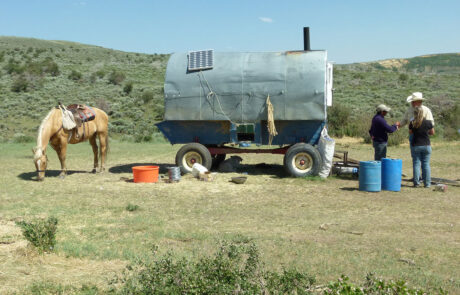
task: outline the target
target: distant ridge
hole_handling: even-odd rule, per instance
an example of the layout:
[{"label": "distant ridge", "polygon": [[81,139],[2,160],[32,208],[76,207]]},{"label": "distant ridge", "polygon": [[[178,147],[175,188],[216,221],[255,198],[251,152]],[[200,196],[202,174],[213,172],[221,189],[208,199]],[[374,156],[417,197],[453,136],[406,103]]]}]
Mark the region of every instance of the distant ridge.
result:
[{"label": "distant ridge", "polygon": [[373,62],[368,62],[358,63],[366,65],[369,64],[379,65],[385,68],[390,69],[395,68],[399,70],[413,70],[421,72],[451,73],[460,73],[460,53],[446,53],[442,54],[430,54],[408,58],[400,58],[380,60]]}]

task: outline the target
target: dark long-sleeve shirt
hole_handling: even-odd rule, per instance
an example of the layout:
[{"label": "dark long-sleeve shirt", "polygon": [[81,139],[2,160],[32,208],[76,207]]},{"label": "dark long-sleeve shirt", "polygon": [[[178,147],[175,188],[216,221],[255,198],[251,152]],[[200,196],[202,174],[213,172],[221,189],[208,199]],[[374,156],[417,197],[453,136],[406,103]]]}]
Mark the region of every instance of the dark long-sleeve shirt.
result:
[{"label": "dark long-sleeve shirt", "polygon": [[382,143],[386,143],[388,140],[388,133],[392,133],[397,130],[397,126],[395,125],[389,125],[381,114],[377,114],[373,117],[371,127],[369,131],[369,133],[374,142]]}]

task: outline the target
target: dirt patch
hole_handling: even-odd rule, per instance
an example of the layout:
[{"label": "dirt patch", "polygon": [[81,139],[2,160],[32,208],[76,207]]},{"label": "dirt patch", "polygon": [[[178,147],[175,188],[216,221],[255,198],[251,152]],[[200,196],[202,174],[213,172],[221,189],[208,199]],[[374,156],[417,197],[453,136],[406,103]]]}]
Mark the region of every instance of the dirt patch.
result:
[{"label": "dirt patch", "polygon": [[390,59],[386,60],[380,61],[378,63],[384,67],[387,68],[394,68],[392,67],[398,68],[398,69],[403,67],[404,65],[408,63],[408,60],[404,59]]},{"label": "dirt patch", "polygon": [[102,289],[106,288],[109,279],[113,278],[117,274],[126,266],[126,262],[118,260],[104,261],[97,261],[85,259],[69,258],[55,254],[47,254],[39,255],[22,236],[20,230],[13,221],[0,220],[0,265],[2,265],[0,272],[0,293],[13,292],[21,292],[25,287],[35,282],[52,282],[58,284],[69,285],[80,287],[84,284],[92,283]]}]

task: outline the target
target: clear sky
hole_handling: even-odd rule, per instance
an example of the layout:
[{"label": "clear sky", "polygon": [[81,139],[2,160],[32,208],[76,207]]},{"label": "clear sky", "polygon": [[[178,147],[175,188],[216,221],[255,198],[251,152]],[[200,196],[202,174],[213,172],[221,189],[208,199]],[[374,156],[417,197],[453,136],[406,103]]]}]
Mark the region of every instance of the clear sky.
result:
[{"label": "clear sky", "polygon": [[217,51],[278,51],[303,49],[303,26],[309,26],[311,31],[311,49],[328,49],[329,60],[339,63],[346,63],[410,57],[427,54],[460,52],[460,0],[342,0],[281,0],[277,1],[267,0],[150,0],[28,0],[0,0],[0,35],[30,37],[51,40],[66,40],[132,52],[151,53],[166,53],[206,49],[213,49]]}]

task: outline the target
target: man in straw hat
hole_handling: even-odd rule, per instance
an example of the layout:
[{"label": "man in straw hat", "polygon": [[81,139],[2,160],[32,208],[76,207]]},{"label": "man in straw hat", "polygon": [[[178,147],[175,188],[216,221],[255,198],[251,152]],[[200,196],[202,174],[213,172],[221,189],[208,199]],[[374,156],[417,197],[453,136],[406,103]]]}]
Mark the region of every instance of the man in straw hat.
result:
[{"label": "man in straw hat", "polygon": [[386,157],[388,137],[388,133],[392,133],[397,130],[398,130],[399,122],[391,126],[388,124],[384,118],[388,113],[391,109],[383,104],[379,104],[376,109],[376,115],[373,117],[371,127],[369,133],[371,137],[373,142],[374,152],[374,160],[378,161]]},{"label": "man in straw hat", "polygon": [[434,121],[432,113],[430,109],[422,104],[422,103],[425,99],[422,93],[420,92],[415,92],[408,96],[407,98],[407,102],[411,104],[400,123],[400,127],[402,127],[409,123],[412,119],[414,115],[414,108],[418,106],[422,108],[423,118],[432,122],[433,127],[434,125]]}]

